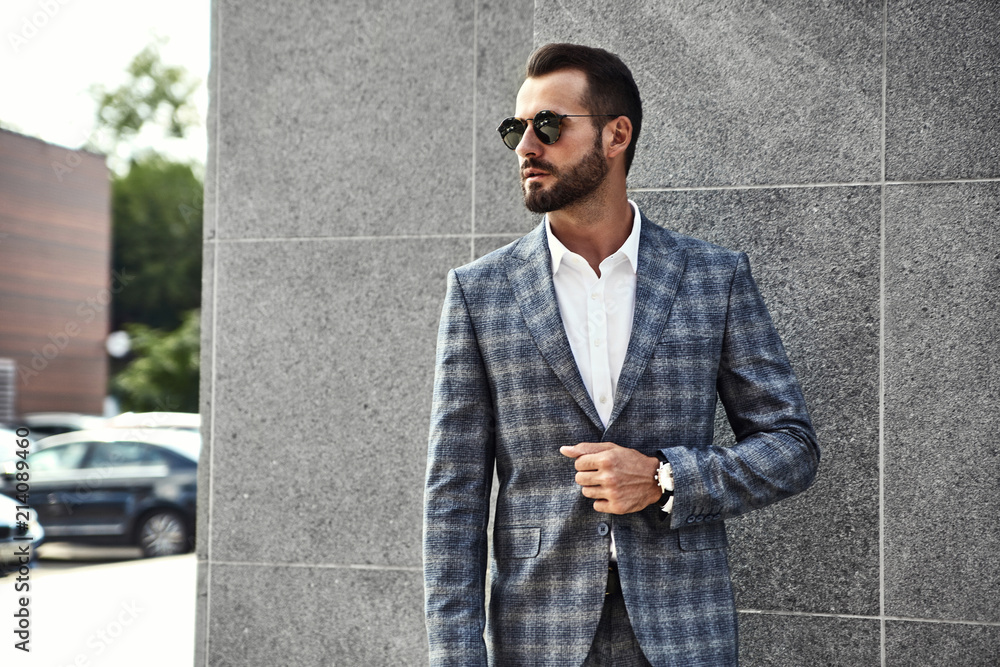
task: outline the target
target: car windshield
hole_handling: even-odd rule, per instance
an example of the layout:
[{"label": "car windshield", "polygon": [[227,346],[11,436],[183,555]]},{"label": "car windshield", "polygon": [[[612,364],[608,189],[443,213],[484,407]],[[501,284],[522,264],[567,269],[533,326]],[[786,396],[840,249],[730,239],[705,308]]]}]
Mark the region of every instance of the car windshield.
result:
[{"label": "car windshield", "polygon": [[53,447],[34,453],[29,457],[30,469],[34,472],[75,468],[79,466],[87,449],[87,443],[69,443],[69,444]]}]

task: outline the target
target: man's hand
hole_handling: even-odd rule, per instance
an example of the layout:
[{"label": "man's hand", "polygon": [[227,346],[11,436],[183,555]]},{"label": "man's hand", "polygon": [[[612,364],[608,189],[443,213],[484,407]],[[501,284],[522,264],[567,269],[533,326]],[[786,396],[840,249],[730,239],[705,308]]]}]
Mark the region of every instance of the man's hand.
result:
[{"label": "man's hand", "polygon": [[575,460],[576,473],[575,480],[582,488],[583,495],[594,500],[594,509],[599,512],[615,514],[625,514],[642,510],[660,499],[662,491],[653,478],[660,464],[656,457],[648,457],[637,451],[608,442],[595,443],[582,443],[572,446],[562,446],[559,453]]}]

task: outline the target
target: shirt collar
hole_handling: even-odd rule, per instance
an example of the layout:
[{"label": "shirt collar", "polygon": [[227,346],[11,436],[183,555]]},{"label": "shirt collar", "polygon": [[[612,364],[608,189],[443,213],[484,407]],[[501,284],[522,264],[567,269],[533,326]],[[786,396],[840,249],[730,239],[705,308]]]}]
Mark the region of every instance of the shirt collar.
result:
[{"label": "shirt collar", "polygon": [[[633,210],[633,225],[629,236],[617,252],[624,254],[630,263],[633,273],[637,273],[638,253],[641,223],[640,213],[637,205],[634,201],[628,200]],[[547,213],[544,219],[547,239],[551,257],[552,270],[553,276],[558,270],[566,254],[571,252],[565,246],[552,232]]]}]

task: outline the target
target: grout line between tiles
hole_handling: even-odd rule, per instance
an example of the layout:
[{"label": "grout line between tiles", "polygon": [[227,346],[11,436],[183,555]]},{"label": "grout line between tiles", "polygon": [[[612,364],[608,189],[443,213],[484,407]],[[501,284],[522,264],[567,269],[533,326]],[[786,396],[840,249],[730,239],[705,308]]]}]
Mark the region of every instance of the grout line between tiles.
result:
[{"label": "grout line between tiles", "polygon": [[[985,183],[1000,182],[1000,177],[939,179],[885,181],[884,176],[885,168],[883,163],[882,168],[882,179],[874,181],[791,183],[723,185],[711,186],[688,186],[637,188],[628,188],[628,193],[649,192],[725,191],[736,190],[792,189],[851,187],[876,187],[884,185],[897,186]],[[885,140],[883,135],[882,160],[884,164]]]},{"label": "grout line between tiles", "polygon": [[374,236],[327,236],[305,237],[265,237],[214,239],[208,242],[215,243],[257,243],[297,241],[306,242],[329,241],[390,241],[440,239],[470,239],[474,237],[483,238],[519,238],[530,230],[520,232],[500,233],[464,233],[428,235],[398,235],[392,236],[388,235]]},{"label": "grout line between tiles", "polygon": [[880,232],[879,261],[879,387],[878,410],[878,503],[879,541],[878,545],[880,638],[880,667],[886,667],[887,661],[885,601],[885,309],[886,305],[885,282],[886,216],[886,150],[887,106],[887,42],[888,0],[883,0],[882,33],[882,76],[881,143]]},{"label": "grout line between tiles", "polygon": [[1000,622],[947,619],[936,619],[900,616],[845,614],[772,610],[738,609],[738,613],[746,614],[820,618],[832,618],[858,620],[880,621],[883,626],[886,621],[923,623],[945,625],[957,625],[991,627],[1000,627]]},{"label": "grout line between tiles", "polygon": [[[476,256],[475,243],[476,221],[476,174],[477,152],[477,142],[476,138],[478,122],[473,122],[471,130],[472,138],[471,181],[470,262],[475,260]],[[473,0],[473,50],[472,67],[473,71],[472,80],[472,118],[478,121],[477,87],[478,67],[478,12],[479,0]]]},{"label": "grout line between tiles", "polygon": [[422,573],[423,568],[419,566],[396,566],[365,564],[319,563],[314,564],[306,563],[282,562],[231,561],[215,561],[212,565],[220,565],[250,567],[261,567],[272,568],[279,567],[295,569],[347,569],[358,570],[411,572]]}]

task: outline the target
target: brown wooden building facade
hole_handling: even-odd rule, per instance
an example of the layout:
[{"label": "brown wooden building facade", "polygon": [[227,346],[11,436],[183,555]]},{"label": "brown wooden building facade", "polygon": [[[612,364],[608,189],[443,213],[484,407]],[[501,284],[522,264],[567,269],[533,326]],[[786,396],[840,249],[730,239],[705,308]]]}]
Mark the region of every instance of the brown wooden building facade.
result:
[{"label": "brown wooden building facade", "polygon": [[43,411],[61,411],[101,414],[107,389],[108,365],[106,343],[112,294],[124,287],[127,277],[111,275],[110,180],[104,156],[65,148],[0,129],[0,358],[9,358],[15,363],[15,409],[18,414]]}]

